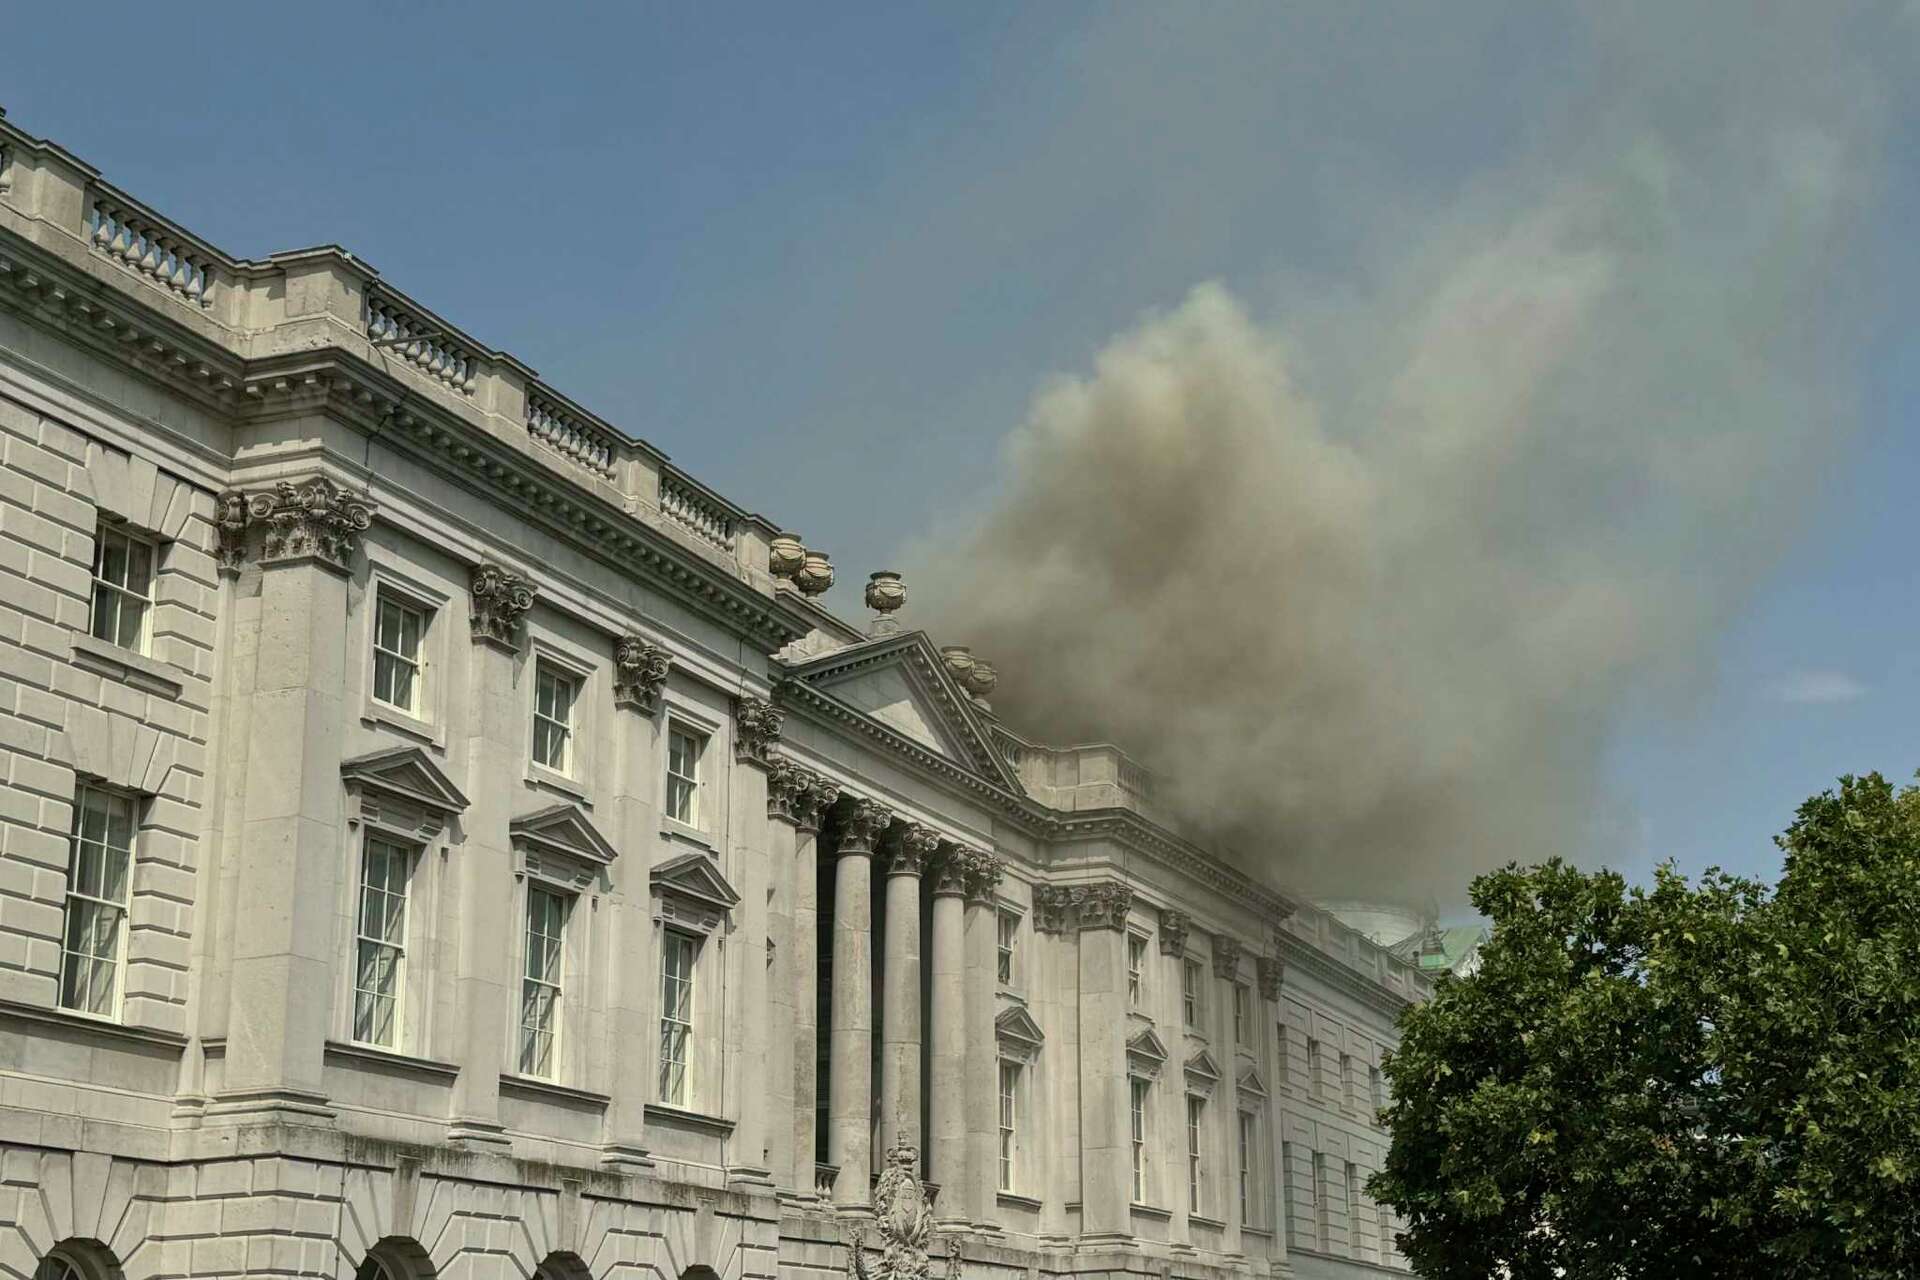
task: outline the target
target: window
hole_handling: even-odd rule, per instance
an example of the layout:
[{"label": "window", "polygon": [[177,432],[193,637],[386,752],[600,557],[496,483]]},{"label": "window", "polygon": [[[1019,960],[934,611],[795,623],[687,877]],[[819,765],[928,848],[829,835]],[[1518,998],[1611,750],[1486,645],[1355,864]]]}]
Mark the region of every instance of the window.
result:
[{"label": "window", "polygon": [[693,982],[698,943],[692,936],[668,930],[663,934],[660,1062],[659,1069],[659,1096],[662,1102],[677,1106],[687,1106],[689,1048],[692,1034]]},{"label": "window", "polygon": [[699,819],[700,766],[707,740],[701,735],[674,725],[669,731],[666,805],[669,818],[689,826],[697,826]]},{"label": "window", "polygon": [[1127,955],[1128,971],[1128,987],[1130,1007],[1137,1009],[1142,1006],[1144,999],[1144,979],[1147,951],[1147,939],[1137,934],[1129,934]]},{"label": "window", "polygon": [[1147,1148],[1146,1143],[1148,1102],[1150,1081],[1139,1077],[1130,1077],[1130,1133],[1132,1200],[1136,1203],[1146,1203]]},{"label": "window", "polygon": [[1362,1252],[1362,1233],[1360,1227],[1360,1192],[1358,1172],[1355,1164],[1349,1161],[1344,1164],[1347,1208],[1350,1236],[1349,1247],[1352,1254],[1358,1258]]},{"label": "window", "polygon": [[534,762],[563,774],[569,773],[571,761],[572,711],[578,688],[578,680],[543,663],[537,669],[532,753]]},{"label": "window", "polygon": [[1188,1094],[1186,1101],[1187,1160],[1189,1212],[1201,1213],[1203,1176],[1202,1143],[1205,1100],[1198,1095]]},{"label": "window", "polygon": [[104,524],[97,529],[90,614],[90,633],[96,638],[141,653],[147,652],[148,626],[155,554],[151,543]]},{"label": "window", "polygon": [[110,1017],[117,1011],[136,827],[135,797],[82,784],[76,795],[66,902],[60,1002],[64,1008]]},{"label": "window", "polygon": [[403,983],[408,886],[413,856],[409,849],[381,839],[368,838],[363,849],[356,943],[354,1005],[352,1036],[358,1042],[391,1048],[396,1046],[399,1004]]},{"label": "window", "polygon": [[562,993],[564,931],[569,904],[563,895],[538,887],[530,887],[528,893],[520,1036],[519,1074],[550,1079],[556,1074],[556,1044],[559,1036]]},{"label": "window", "polygon": [[1014,1188],[1015,1118],[1016,1095],[1021,1067],[1019,1063],[1006,1059],[1000,1059],[999,1067],[999,1190],[1011,1192]]},{"label": "window", "polygon": [[1203,978],[1201,965],[1196,960],[1184,960],[1183,964],[1182,989],[1182,1004],[1184,1025],[1189,1030],[1199,1030],[1202,1011]]},{"label": "window", "polygon": [[377,596],[374,632],[373,700],[411,715],[420,715],[421,643],[426,630],[427,614],[396,599],[383,589]]},{"label": "window", "polygon": [[1250,1048],[1250,990],[1244,983],[1233,983],[1233,1026],[1235,1045]]},{"label": "window", "polygon": [[1240,1220],[1244,1225],[1257,1226],[1255,1211],[1258,1207],[1257,1198],[1254,1194],[1254,1161],[1258,1150],[1255,1112],[1242,1110],[1238,1114],[1237,1148],[1238,1186]]},{"label": "window", "polygon": [[54,1253],[44,1258],[33,1273],[33,1280],[86,1280],[86,1276],[80,1266],[58,1253]]},{"label": "window", "polygon": [[999,985],[1012,985],[1015,973],[1015,956],[1020,918],[1018,914],[1002,910],[997,916],[997,973]]},{"label": "window", "polygon": [[1383,1078],[1379,1067],[1370,1065],[1368,1071],[1370,1098],[1373,1111],[1373,1123],[1378,1124],[1378,1115],[1384,1109],[1385,1103],[1383,1095]]}]

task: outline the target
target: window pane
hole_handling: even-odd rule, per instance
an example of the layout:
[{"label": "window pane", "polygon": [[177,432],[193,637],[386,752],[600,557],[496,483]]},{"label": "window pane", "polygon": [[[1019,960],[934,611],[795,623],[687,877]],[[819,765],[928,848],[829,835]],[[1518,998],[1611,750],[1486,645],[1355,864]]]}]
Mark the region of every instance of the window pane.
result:
[{"label": "window pane", "polygon": [[130,596],[121,598],[118,610],[118,633],[114,640],[120,646],[137,652],[143,650],[142,635],[146,605]]},{"label": "window pane", "polygon": [[126,568],[124,585],[131,594],[143,598],[149,597],[152,573],[152,549],[146,543],[129,539],[126,545]]},{"label": "window pane", "polygon": [[112,643],[118,643],[119,621],[119,594],[112,588],[96,584],[93,590],[90,632],[94,637]]},{"label": "window pane", "polygon": [[125,537],[102,530],[98,537],[99,563],[98,577],[117,586],[127,583],[127,542]]}]

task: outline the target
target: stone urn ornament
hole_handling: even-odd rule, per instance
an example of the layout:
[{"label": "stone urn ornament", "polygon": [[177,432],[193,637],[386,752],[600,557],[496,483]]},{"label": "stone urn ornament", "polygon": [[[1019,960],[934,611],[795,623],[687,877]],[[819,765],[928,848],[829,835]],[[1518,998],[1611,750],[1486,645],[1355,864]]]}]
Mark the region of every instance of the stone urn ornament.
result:
[{"label": "stone urn ornament", "polygon": [[879,615],[870,626],[870,634],[874,636],[897,633],[901,625],[892,615],[904,605],[907,595],[901,575],[897,571],[883,570],[871,574],[865,589],[865,604]]},{"label": "stone urn ornament", "polygon": [[997,671],[989,662],[975,658],[962,683],[964,688],[976,698],[984,701],[997,685]]},{"label": "stone urn ornament", "polygon": [[809,549],[804,552],[803,562],[794,577],[795,585],[807,596],[818,596],[830,588],[834,580],[834,571],[828,555],[823,552]]},{"label": "stone urn ornament", "polygon": [[769,542],[769,573],[777,579],[794,579],[804,564],[807,552],[797,535],[782,532]]},{"label": "stone urn ornament", "polygon": [[968,646],[941,646],[940,652],[948,674],[963,687],[975,661]]}]

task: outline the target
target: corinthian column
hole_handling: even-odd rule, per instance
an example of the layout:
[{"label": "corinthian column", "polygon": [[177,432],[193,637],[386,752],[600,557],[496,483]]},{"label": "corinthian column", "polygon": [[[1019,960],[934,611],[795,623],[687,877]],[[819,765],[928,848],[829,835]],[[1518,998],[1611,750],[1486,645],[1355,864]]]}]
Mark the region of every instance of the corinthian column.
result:
[{"label": "corinthian column", "polygon": [[938,834],[920,824],[907,824],[888,840],[883,982],[883,1033],[880,1104],[880,1143],[885,1152],[902,1143],[921,1147],[921,937],[919,907],[920,878],[925,863],[938,845]]},{"label": "corinthian column", "polygon": [[833,963],[831,1007],[829,1162],[837,1167],[833,1201],[839,1206],[858,1209],[868,1205],[871,1158],[872,952],[871,858],[875,839],[891,820],[891,812],[870,800],[856,800],[842,827],[836,861],[833,912]]},{"label": "corinthian column", "polygon": [[994,1027],[997,980],[996,892],[1003,866],[995,854],[973,850],[968,858],[964,935],[964,977],[963,1016],[967,1162],[963,1191],[953,1208],[956,1213],[964,1206],[978,1228],[997,1231],[998,1049]]},{"label": "corinthian column", "polygon": [[796,1134],[792,1116],[797,1075],[778,1068],[779,1056],[794,1039],[797,1019],[793,973],[796,951],[813,948],[813,936],[799,937],[794,927],[795,855],[799,818],[796,801],[804,792],[806,773],[783,756],[774,756],[769,759],[767,806],[770,830],[769,948],[767,953],[768,1015],[767,1061],[777,1064],[768,1073],[767,1159],[777,1191],[784,1197],[813,1192],[811,1174],[803,1184],[793,1180],[799,1166],[792,1153]]},{"label": "corinthian column", "polygon": [[815,1197],[818,1130],[818,968],[817,837],[824,813],[838,800],[839,787],[810,772],[799,781],[793,802],[796,825],[794,880],[792,979],[794,986],[794,1079],[793,1094],[792,1187],[799,1198]]},{"label": "corinthian column", "polygon": [[949,843],[935,858],[931,926],[931,1006],[929,1023],[931,1043],[929,1164],[931,1180],[943,1189],[938,1203],[943,1227],[967,1226],[970,1209],[966,1192],[966,1125],[964,1108],[966,1036],[964,1015],[965,969],[964,902],[969,852]]}]

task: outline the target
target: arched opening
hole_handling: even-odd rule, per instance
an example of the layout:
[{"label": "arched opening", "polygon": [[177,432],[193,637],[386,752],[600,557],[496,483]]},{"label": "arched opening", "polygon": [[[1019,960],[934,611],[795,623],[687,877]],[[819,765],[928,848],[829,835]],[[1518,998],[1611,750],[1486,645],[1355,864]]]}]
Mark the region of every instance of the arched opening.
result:
[{"label": "arched opening", "polygon": [[592,1280],[591,1272],[586,1265],[576,1254],[565,1251],[556,1251],[543,1260],[534,1273],[533,1280]]},{"label": "arched opening", "polygon": [[118,1261],[108,1248],[96,1241],[77,1239],[64,1240],[40,1260],[32,1280],[121,1280],[122,1274]]},{"label": "arched opening", "polygon": [[682,1273],[681,1280],[719,1280],[717,1273],[710,1267],[704,1264],[695,1264]]},{"label": "arched opening", "polygon": [[416,1241],[403,1237],[390,1237],[378,1243],[369,1253],[356,1272],[356,1280],[435,1280],[436,1273],[428,1254]]}]

